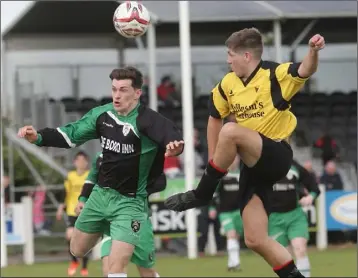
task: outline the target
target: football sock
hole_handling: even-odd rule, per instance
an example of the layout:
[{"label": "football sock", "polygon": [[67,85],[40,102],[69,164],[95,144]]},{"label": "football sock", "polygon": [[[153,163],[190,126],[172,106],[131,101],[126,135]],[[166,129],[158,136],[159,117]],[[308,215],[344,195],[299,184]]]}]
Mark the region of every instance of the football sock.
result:
[{"label": "football sock", "polygon": [[160,277],[160,276],[157,272],[155,277]]},{"label": "football sock", "polygon": [[197,187],[193,192],[194,192],[196,198],[204,200],[211,200],[217,188],[219,182],[220,182],[221,178],[225,176],[227,172],[225,169],[221,169],[214,164],[212,159],[210,160],[199,183]]},{"label": "football sock", "polygon": [[228,261],[228,267],[234,267],[240,264],[239,249],[239,244],[237,239],[230,238],[228,239],[227,240]]},{"label": "football sock", "polygon": [[281,266],[275,267],[273,269],[278,276],[281,277],[304,277],[299,271],[296,266],[293,260],[290,261]]},{"label": "football sock", "polygon": [[108,277],[127,277],[127,274],[125,273],[114,273],[112,274],[108,274]]},{"label": "football sock", "polygon": [[71,253],[70,248],[70,241],[67,241],[68,249],[71,259],[72,262],[77,262],[78,261],[76,257]]},{"label": "football sock", "polygon": [[89,259],[88,255],[87,255],[83,257],[82,262],[82,269],[87,269],[87,267]]},{"label": "football sock", "polygon": [[297,267],[300,272],[306,277],[310,277],[310,264],[309,259],[307,256],[299,259],[297,259]]}]

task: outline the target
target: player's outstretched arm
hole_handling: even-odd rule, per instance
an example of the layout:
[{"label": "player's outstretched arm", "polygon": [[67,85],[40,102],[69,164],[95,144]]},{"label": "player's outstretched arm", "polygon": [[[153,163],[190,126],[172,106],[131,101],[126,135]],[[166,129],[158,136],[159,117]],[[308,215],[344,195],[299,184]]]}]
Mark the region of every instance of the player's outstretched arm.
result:
[{"label": "player's outstretched arm", "polygon": [[64,126],[56,128],[45,128],[37,131],[33,126],[27,126],[20,128],[18,132],[18,136],[25,139],[31,143],[33,143],[39,146],[47,147],[68,148],[73,148],[78,146],[84,143],[89,140],[98,138],[96,127],[96,122],[97,118],[94,109],[89,112],[83,117],[79,120],[68,124]]},{"label": "player's outstretched arm", "polygon": [[160,146],[166,152],[166,156],[175,156],[179,155],[183,152],[184,148],[184,143],[182,134],[173,122],[162,115],[144,106],[140,111],[138,116],[139,130],[142,134],[148,137]]},{"label": "player's outstretched arm", "polygon": [[307,78],[311,76],[317,71],[318,65],[318,52],[324,48],[325,46],[325,42],[324,37],[318,34],[315,34],[309,41],[309,50],[307,54],[304,58],[298,69],[298,73],[301,78]]}]

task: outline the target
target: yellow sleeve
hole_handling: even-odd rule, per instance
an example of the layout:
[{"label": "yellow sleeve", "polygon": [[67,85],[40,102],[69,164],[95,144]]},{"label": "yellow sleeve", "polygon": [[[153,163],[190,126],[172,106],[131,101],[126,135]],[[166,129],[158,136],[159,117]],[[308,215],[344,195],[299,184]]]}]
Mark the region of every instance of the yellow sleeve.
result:
[{"label": "yellow sleeve", "polygon": [[229,105],[227,99],[227,95],[225,91],[225,87],[223,83],[224,78],[222,81],[217,84],[213,89],[209,100],[209,112],[210,116],[211,116],[218,119],[222,119],[228,116],[230,113]]},{"label": "yellow sleeve", "polygon": [[282,93],[283,98],[287,101],[289,101],[304,85],[308,78],[301,78],[298,73],[298,69],[300,65],[300,63],[284,63],[279,65],[276,69],[275,73],[278,81],[281,87]]}]

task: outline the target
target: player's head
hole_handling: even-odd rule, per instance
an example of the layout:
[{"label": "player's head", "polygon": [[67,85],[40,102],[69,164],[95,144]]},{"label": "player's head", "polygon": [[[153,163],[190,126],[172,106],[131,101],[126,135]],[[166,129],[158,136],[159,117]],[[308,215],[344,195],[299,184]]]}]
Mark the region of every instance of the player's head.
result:
[{"label": "player's head", "polygon": [[119,69],[115,69],[111,72],[110,77],[112,81],[112,90],[113,104],[116,111],[122,113],[127,113],[131,111],[135,107],[138,102],[141,95],[141,90],[143,83],[143,76],[140,71],[133,67],[126,67]]},{"label": "player's head", "polygon": [[74,165],[77,171],[83,171],[88,169],[89,160],[88,156],[85,152],[81,151],[77,153],[74,158]]},{"label": "player's head", "polygon": [[252,72],[248,72],[252,67],[252,65],[256,65],[261,59],[263,51],[263,42],[261,33],[255,28],[246,28],[234,33],[226,40],[225,44],[228,49],[228,57],[227,62],[231,67],[232,71],[236,73],[237,76],[242,77],[247,77],[246,75]]}]

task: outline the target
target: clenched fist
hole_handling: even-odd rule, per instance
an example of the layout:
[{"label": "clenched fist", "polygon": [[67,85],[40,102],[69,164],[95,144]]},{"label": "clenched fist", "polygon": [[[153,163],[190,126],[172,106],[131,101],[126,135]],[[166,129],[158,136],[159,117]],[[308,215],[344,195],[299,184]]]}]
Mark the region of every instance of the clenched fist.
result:
[{"label": "clenched fist", "polygon": [[324,37],[319,34],[315,34],[309,41],[309,45],[311,49],[317,51],[322,50],[325,46],[325,42]]},{"label": "clenched fist", "polygon": [[37,132],[34,128],[33,126],[25,126],[21,128],[20,128],[18,132],[18,137],[23,138],[25,138],[28,142],[33,143],[37,140],[38,136]]}]

